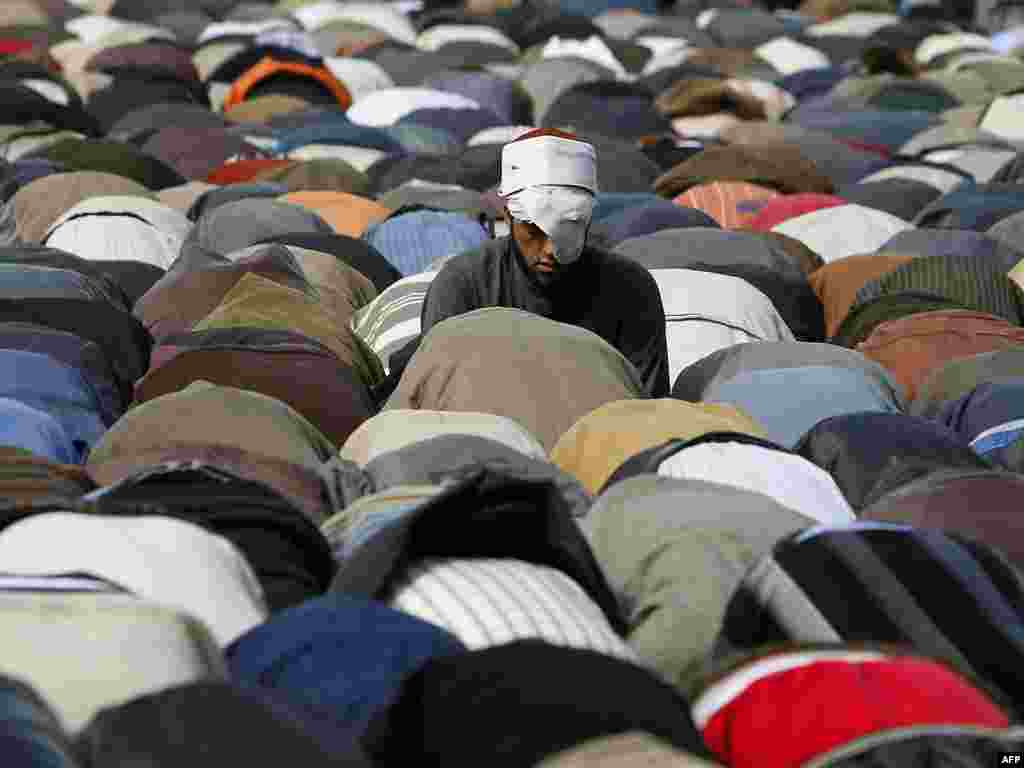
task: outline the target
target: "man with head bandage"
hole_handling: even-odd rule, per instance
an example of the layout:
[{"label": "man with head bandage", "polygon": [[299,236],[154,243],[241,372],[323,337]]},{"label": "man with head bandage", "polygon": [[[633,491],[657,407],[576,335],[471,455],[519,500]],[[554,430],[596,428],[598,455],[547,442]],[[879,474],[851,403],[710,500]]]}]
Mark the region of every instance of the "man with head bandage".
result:
[{"label": "man with head bandage", "polygon": [[648,397],[668,396],[668,361],[663,307],[657,285],[649,271],[640,264],[586,243],[598,189],[595,147],[570,134],[547,128],[529,132],[503,147],[499,193],[504,199],[511,233],[450,259],[431,283],[421,313],[421,331],[424,335],[441,320],[480,308],[497,306],[517,308],[594,331],[620,351],[638,370]]},{"label": "man with head bandage", "polygon": [[514,238],[527,262],[543,282],[552,283],[560,269],[575,263],[582,254],[593,213],[594,196],[597,191],[596,158],[593,146],[584,142],[555,135],[542,135],[527,141],[513,141],[503,148],[500,193],[506,201],[506,214],[511,224]]}]

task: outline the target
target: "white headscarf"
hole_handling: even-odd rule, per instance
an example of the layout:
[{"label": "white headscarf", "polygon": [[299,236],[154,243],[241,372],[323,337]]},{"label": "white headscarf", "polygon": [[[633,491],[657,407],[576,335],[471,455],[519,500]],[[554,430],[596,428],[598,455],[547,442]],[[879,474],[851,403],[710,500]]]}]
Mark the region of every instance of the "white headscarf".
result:
[{"label": "white headscarf", "polygon": [[558,263],[565,265],[575,262],[581,255],[593,212],[594,196],[597,191],[596,154],[593,146],[585,142],[551,136],[542,136],[524,141],[506,144],[502,153],[502,175],[499,193],[505,197],[511,215],[517,220],[535,224],[551,238]]}]

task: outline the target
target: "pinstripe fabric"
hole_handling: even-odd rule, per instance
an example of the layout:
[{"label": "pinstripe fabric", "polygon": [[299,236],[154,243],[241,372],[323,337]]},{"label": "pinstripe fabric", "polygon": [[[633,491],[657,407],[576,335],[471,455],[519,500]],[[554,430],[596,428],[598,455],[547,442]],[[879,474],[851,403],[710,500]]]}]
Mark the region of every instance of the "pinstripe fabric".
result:
[{"label": "pinstripe fabric", "polygon": [[1013,286],[1000,263],[968,254],[947,254],[916,258],[881,277],[867,283],[857,292],[854,307],[874,298],[899,291],[922,291],[937,294],[957,301],[972,309],[998,315],[1015,324],[1021,324],[1022,318]]},{"label": "pinstripe fabric", "polygon": [[358,310],[352,320],[352,329],[377,355],[383,363],[386,372],[390,372],[389,359],[392,354],[403,347],[421,332],[420,322],[421,310],[428,288],[438,271],[429,271],[402,279],[388,287],[369,305]]},{"label": "pinstripe fabric", "polygon": [[[841,528],[819,527],[786,539],[749,571],[726,612],[720,647],[750,649],[760,644],[784,642],[836,642],[832,629],[843,642],[897,643],[912,646],[916,651],[951,661],[962,670],[986,678],[1020,706],[1024,700],[1024,580],[1003,555],[991,548],[956,534],[875,523],[857,524]],[[823,617],[830,631],[798,619],[812,610]]]},{"label": "pinstripe fabric", "polygon": [[768,341],[794,341],[793,333],[768,297],[751,283],[738,277],[690,269],[651,269],[651,273],[657,284],[665,311],[667,348],[669,357],[669,379],[673,382],[683,369],[718,350],[742,343]]},{"label": "pinstripe fabric", "polygon": [[428,558],[414,563],[404,571],[391,590],[389,603],[392,607],[444,628],[456,635],[469,649],[475,650],[525,639],[541,639],[555,645],[592,650],[636,662],[636,655],[616,634],[597,605],[570,577],[555,569],[510,559],[446,559]]},{"label": "pinstripe fabric", "polygon": [[1004,270],[1011,270],[1021,259],[1020,250],[1012,244],[1007,244],[989,235],[969,230],[943,229],[915,229],[903,231],[879,249],[886,252],[910,253],[920,257],[944,255],[966,254],[1000,264]]},{"label": "pinstripe fabric", "polygon": [[826,328],[826,335],[829,339],[836,334],[842,322],[855,304],[857,293],[867,284],[888,274],[894,269],[912,260],[914,256],[907,254],[883,252],[875,254],[858,254],[831,262],[809,274],[808,281],[823,305]]}]

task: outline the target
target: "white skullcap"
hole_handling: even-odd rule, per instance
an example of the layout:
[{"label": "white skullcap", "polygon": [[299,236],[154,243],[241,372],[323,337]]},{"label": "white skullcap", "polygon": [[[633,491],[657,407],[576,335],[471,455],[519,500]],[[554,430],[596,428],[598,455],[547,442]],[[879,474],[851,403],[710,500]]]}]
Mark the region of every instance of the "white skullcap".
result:
[{"label": "white skullcap", "polygon": [[582,187],[595,195],[598,191],[597,182],[596,153],[592,145],[582,141],[551,136],[540,136],[526,140],[510,142],[503,147],[502,156],[501,182],[499,192],[503,196],[509,196],[526,188],[544,185],[552,185]]}]

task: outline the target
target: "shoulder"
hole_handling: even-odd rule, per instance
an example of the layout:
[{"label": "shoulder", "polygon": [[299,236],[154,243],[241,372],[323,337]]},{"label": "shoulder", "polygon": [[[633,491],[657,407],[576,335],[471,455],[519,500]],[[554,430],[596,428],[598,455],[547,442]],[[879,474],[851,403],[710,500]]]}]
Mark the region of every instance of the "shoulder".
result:
[{"label": "shoulder", "polygon": [[599,248],[592,250],[588,249],[588,256],[596,279],[595,294],[619,307],[627,307],[635,320],[634,326],[645,328],[659,327],[664,330],[664,307],[658,284],[650,270],[643,265],[625,256]]},{"label": "shoulder", "polygon": [[503,242],[492,239],[478,247],[459,254],[448,260],[432,280],[425,299],[421,316],[421,324],[424,331],[446,318],[478,307],[486,303],[487,287],[492,284],[494,274],[500,272],[500,258]]},{"label": "shoulder", "polygon": [[602,276],[610,279],[627,280],[631,286],[649,286],[652,290],[657,290],[657,285],[652,274],[645,266],[630,258],[598,246],[587,245],[585,256],[593,266]]},{"label": "shoulder", "polygon": [[444,262],[435,279],[456,280],[463,279],[492,269],[496,262],[506,250],[505,245],[506,237],[488,241],[478,247],[463,252],[453,256]]}]

